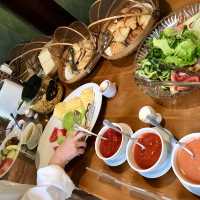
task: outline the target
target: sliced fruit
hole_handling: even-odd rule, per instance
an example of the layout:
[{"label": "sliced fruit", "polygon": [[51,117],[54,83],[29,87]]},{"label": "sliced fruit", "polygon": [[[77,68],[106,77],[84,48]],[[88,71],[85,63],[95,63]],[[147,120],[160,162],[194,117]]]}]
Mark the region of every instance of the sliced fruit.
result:
[{"label": "sliced fruit", "polygon": [[16,155],[16,150],[12,150],[8,152],[10,153],[7,154],[7,158],[13,159],[13,161]]},{"label": "sliced fruit", "polygon": [[3,170],[3,172],[7,171],[9,167],[10,167],[14,160],[9,158],[7,158],[3,160],[1,165],[0,168],[0,172],[2,172]]},{"label": "sliced fruit", "polygon": [[57,134],[58,138],[60,136],[66,136],[66,130],[64,129],[57,129]]},{"label": "sliced fruit", "polygon": [[72,131],[75,129],[73,128],[74,122],[74,112],[69,112],[65,114],[63,122],[63,127],[66,128],[64,129],[68,131]]},{"label": "sliced fruit", "polygon": [[66,138],[65,136],[59,136],[57,140],[57,142],[59,145],[63,144]]},{"label": "sliced fruit", "polygon": [[52,133],[49,139],[49,140],[51,143],[56,141],[58,137],[57,132],[57,128],[54,128]]},{"label": "sliced fruit", "polygon": [[18,146],[16,145],[9,145],[11,146],[7,146],[6,149],[8,151],[17,150],[18,148]]},{"label": "sliced fruit", "polygon": [[7,155],[8,151],[7,149],[3,149],[2,151],[2,155]]}]

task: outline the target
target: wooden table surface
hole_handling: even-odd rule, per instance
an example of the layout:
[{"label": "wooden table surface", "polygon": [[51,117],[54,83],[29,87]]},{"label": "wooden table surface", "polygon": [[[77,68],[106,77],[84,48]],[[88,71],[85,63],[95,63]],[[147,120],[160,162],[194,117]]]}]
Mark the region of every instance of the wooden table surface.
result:
[{"label": "wooden table surface", "polygon": [[[91,82],[99,83],[103,80],[108,79],[117,83],[118,88],[118,92],[116,97],[110,100],[104,99],[102,109],[94,131],[98,132],[102,125],[102,121],[104,118],[109,119],[115,122],[120,122],[127,123],[134,131],[147,126],[138,120],[138,112],[141,107],[145,105],[150,105],[154,107],[156,111],[162,114],[166,122],[165,127],[168,129],[178,138],[190,133],[200,131],[200,125],[199,121],[200,117],[200,107],[185,109],[171,109],[158,105],[149,97],[144,95],[135,84],[133,77],[134,64],[133,63],[134,56],[132,55],[124,59],[112,62],[102,59],[99,63],[95,71],[86,79],[80,83],[70,88],[66,86],[66,94],[78,86],[84,83]],[[193,195],[183,188],[171,169],[164,177],[153,180],[148,180],[139,175],[131,169],[127,163],[126,163],[119,167],[108,167],[96,156],[94,148],[94,139],[90,139],[89,142],[87,152],[83,157],[75,159],[66,169],[76,184],[78,184],[80,188],[103,199],[114,200],[136,200],[140,199],[133,194],[132,196],[127,189],[117,187],[100,179],[95,174],[85,170],[86,166],[99,171],[101,171],[111,175],[134,186],[140,187],[150,191],[162,194],[173,200],[195,200],[200,198]],[[22,183],[35,184],[36,170],[33,162],[20,158],[6,178],[6,179]],[[164,1],[160,0],[162,15],[169,13],[171,9],[176,9],[187,3],[193,2],[195,1],[179,0],[172,0]]]}]

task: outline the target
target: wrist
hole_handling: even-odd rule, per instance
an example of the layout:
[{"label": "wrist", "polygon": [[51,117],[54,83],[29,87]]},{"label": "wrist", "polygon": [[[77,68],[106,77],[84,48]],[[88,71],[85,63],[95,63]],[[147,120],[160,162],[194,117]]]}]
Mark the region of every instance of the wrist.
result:
[{"label": "wrist", "polygon": [[57,157],[55,154],[51,159],[49,163],[49,164],[53,165],[57,165],[61,167],[62,168],[66,167],[64,166],[70,161],[66,160],[62,160],[64,159]]}]

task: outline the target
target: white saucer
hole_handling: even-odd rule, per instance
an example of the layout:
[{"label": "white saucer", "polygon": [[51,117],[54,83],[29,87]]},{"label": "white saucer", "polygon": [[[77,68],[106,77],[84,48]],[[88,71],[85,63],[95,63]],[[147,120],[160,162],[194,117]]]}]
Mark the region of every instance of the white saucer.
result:
[{"label": "white saucer", "polygon": [[156,178],[158,178],[162,176],[168,172],[171,168],[172,167],[171,160],[172,155],[169,151],[168,155],[169,155],[167,159],[164,163],[160,168],[158,172],[152,173],[140,173],[141,175],[147,178],[153,178],[151,179]]}]

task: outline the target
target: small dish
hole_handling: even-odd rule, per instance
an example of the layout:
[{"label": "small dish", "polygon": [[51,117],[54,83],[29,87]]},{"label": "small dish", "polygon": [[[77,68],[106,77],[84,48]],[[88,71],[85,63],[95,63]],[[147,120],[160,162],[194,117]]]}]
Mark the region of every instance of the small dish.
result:
[{"label": "small dish", "polygon": [[146,169],[143,169],[137,165],[135,161],[134,162],[132,153],[133,154],[132,150],[133,148],[134,142],[133,140],[129,140],[126,153],[128,163],[133,170],[137,172],[141,175],[148,178],[157,178],[165,174],[171,167],[171,163],[169,162],[172,146],[172,144],[167,141],[166,140],[166,139],[159,129],[151,128],[142,128],[135,132],[133,136],[131,137],[135,138],[139,138],[143,135],[147,133],[152,133],[156,135],[160,138],[162,146],[160,155],[157,161],[150,167]]},{"label": "small dish", "polygon": [[116,83],[112,83],[112,82],[108,80],[104,80],[100,85],[100,91],[102,92],[103,96],[107,97],[108,98],[112,98],[116,95],[117,91]]},{"label": "small dish", "polygon": [[41,124],[36,124],[32,122],[31,122],[27,124],[24,128],[23,132],[21,134],[22,140],[22,144],[25,144],[29,150],[32,150],[37,147],[42,132],[42,128],[43,128]]},{"label": "small dish", "polygon": [[[21,141],[19,136],[20,135],[16,133],[12,133],[5,138],[0,147],[1,154],[0,165],[0,178],[1,178],[7,174],[10,170],[15,162],[19,154],[21,146]],[[10,144],[7,146],[6,146],[9,140],[13,139],[11,138],[17,138],[18,142],[16,145]],[[4,154],[3,152],[4,150]]]},{"label": "small dish", "polygon": [[[171,159],[172,164],[172,168],[175,174],[183,186],[188,190],[194,194],[200,196],[200,184],[197,184],[190,181],[184,177],[183,176],[178,167],[177,162],[177,154],[180,147],[177,143],[174,147],[172,154],[172,161]],[[187,145],[187,143],[196,139],[200,139],[200,133],[193,133],[188,135],[187,135],[182,138],[181,138],[179,142],[186,143]],[[190,164],[188,163],[187,163],[188,165]]]},{"label": "small dish", "polygon": [[[111,157],[107,157],[107,158],[102,155],[100,151],[100,144],[101,140],[100,138],[96,138],[95,145],[95,150],[98,157],[102,160],[109,166],[118,166],[122,164],[126,161],[126,148],[129,138],[123,135],[122,134],[122,138],[121,143],[118,149]],[[116,126],[122,131],[128,135],[131,135],[132,131],[132,130],[127,124],[121,123],[112,123]],[[104,135],[107,130],[111,128],[104,126],[100,131],[98,135]]]}]

